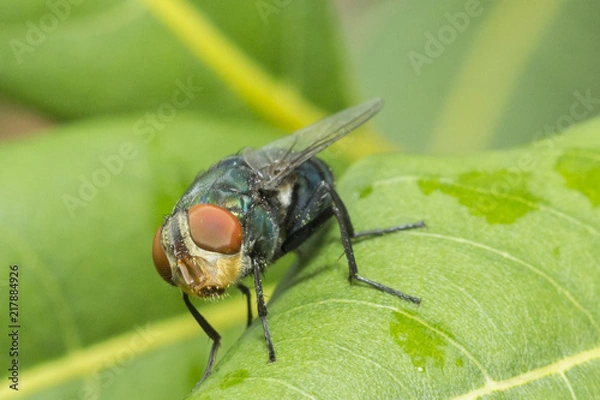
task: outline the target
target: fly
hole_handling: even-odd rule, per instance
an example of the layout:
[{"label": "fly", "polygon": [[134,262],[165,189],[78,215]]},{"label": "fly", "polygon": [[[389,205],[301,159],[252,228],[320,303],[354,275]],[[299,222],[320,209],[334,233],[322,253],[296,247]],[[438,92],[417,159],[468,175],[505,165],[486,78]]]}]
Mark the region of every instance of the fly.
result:
[{"label": "fly", "polygon": [[201,381],[211,374],[221,337],[191,303],[189,297],[213,298],[222,295],[229,286],[236,285],[247,298],[248,326],[252,320],[250,290],[239,281],[249,275],[253,275],[259,316],[262,324],[270,362],[277,361],[269,329],[261,275],[267,266],[287,253],[296,249],[330,218],[335,217],[340,229],[342,242],[349,269],[349,278],[418,305],[421,300],[359,275],[355,259],[351,240],[361,237],[374,236],[426,226],[422,222],[357,233],[355,232],[345,205],[333,187],[333,177],[328,166],[315,155],[367,121],[382,108],[382,99],[375,99],[342,111],[259,149],[245,148],[241,154],[230,156],[216,163],[207,171],[198,176],[176,204],[171,215],[166,218],[154,237],[152,254],[156,270],[165,281],[181,290],[185,305],[200,326],[213,342],[206,368]]}]

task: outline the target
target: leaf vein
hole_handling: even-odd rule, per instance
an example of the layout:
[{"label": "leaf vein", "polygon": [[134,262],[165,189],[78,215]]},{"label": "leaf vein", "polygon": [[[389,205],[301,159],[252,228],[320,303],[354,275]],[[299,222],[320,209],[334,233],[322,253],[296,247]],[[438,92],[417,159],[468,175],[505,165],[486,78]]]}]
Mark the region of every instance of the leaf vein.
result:
[{"label": "leaf vein", "polygon": [[442,276],[439,277],[446,281],[446,285],[453,287],[462,292],[465,297],[472,301],[489,322],[497,333],[501,336],[507,346],[509,347],[516,353],[518,352],[517,348],[513,344],[512,342],[501,329],[499,329],[490,314],[485,309],[480,302],[474,297],[463,287],[452,282],[448,279]]},{"label": "leaf vein", "polygon": [[55,275],[35,249],[20,235],[15,232],[0,227],[0,237],[12,248],[22,255],[22,260],[27,267],[33,270],[41,283],[40,288],[42,288],[49,301],[50,308],[56,315],[60,323],[63,338],[67,352],[77,351],[81,346],[79,331],[69,302],[65,296],[61,287]]},{"label": "leaf vein", "polygon": [[[321,341],[328,344],[329,347],[336,348],[357,358],[375,366],[386,374],[398,385],[407,390],[405,383],[404,385],[390,370],[379,363],[375,360],[361,355],[350,349],[335,342],[328,340],[324,338],[321,338]],[[295,338],[280,340],[279,343],[296,342],[307,342],[312,343],[312,339],[308,337],[297,337]]]},{"label": "leaf vein", "polygon": [[467,239],[446,235],[424,232],[406,232],[406,234],[419,235],[443,240],[447,240],[475,247],[503,257],[515,263],[523,266],[538,275],[544,279],[557,289],[558,292],[563,295],[580,311],[586,316],[599,333],[600,331],[600,327],[590,312],[577,301],[570,291],[563,287],[550,276],[543,271],[531,264],[508,253],[486,245],[482,243],[478,243]]},{"label": "leaf vein", "polygon": [[[557,209],[546,204],[537,204],[520,197],[508,195],[501,193],[493,193],[489,190],[477,187],[457,183],[454,179],[435,176],[438,180],[452,186],[480,194],[511,201],[518,202],[527,206],[532,209],[538,209],[554,215],[559,218],[584,228],[589,232],[597,236],[600,236],[600,232],[595,227],[584,222]],[[381,186],[393,184],[402,181],[408,181],[420,179],[418,176],[401,176],[374,182],[373,186]]]},{"label": "leaf vein", "polygon": [[560,374],[561,377],[565,383],[570,392],[572,399],[576,400],[577,398],[577,397],[574,392],[573,388],[568,378],[565,374],[564,371],[561,371]]},{"label": "leaf vein", "polygon": [[279,384],[279,385],[284,386],[302,395],[307,398],[316,400],[316,397],[315,397],[293,385],[292,385],[285,381],[278,379],[267,377],[248,377],[247,380],[252,381],[250,380],[263,381]]},{"label": "leaf vein", "polygon": [[600,346],[596,348],[579,353],[562,359],[552,364],[520,374],[502,381],[495,381],[487,382],[486,385],[454,398],[454,400],[459,400],[476,399],[497,392],[504,391],[530,383],[554,374],[561,374],[579,365],[600,359]]},{"label": "leaf vein", "polygon": [[376,361],[366,357],[360,355],[347,348],[336,343],[332,343],[332,346],[349,354],[369,363],[382,371],[392,378],[392,380],[402,388],[406,389],[406,386],[399,380],[397,378],[394,374],[382,365]]},{"label": "leaf vein", "polygon": [[294,307],[286,311],[277,314],[278,318],[286,314],[299,311],[304,308],[338,303],[341,304],[356,304],[376,308],[388,310],[399,313],[406,317],[415,321],[443,338],[462,353],[479,369],[486,380],[491,381],[489,374],[485,368],[467,349],[444,332],[437,329],[421,319],[396,307],[378,304],[365,301],[350,299],[337,299],[334,298],[305,304]]}]

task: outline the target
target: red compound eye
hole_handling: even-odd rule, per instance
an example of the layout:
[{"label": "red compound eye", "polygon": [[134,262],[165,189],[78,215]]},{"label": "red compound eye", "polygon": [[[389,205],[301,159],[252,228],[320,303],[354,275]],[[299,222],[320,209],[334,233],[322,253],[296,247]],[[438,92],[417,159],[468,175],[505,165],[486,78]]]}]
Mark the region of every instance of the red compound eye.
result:
[{"label": "red compound eye", "polygon": [[163,248],[160,238],[162,230],[162,227],[159,227],[154,237],[152,247],[152,257],[157,271],[162,278],[169,283],[173,285],[170,264]]},{"label": "red compound eye", "polygon": [[198,204],[189,208],[188,213],[189,224],[191,237],[195,244],[205,250],[217,252],[224,254],[233,254],[239,252],[242,244],[242,228],[238,219],[229,211],[221,207],[209,204]]}]

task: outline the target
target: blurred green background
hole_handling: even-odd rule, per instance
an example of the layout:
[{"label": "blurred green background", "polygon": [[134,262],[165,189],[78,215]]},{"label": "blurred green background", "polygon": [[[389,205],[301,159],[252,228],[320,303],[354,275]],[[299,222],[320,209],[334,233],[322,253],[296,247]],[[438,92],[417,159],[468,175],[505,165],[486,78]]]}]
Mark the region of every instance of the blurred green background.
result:
[{"label": "blurred green background", "polygon": [[[386,109],[375,121],[381,132],[399,145],[416,152],[459,153],[508,147],[525,143],[598,114],[600,89],[596,73],[600,29],[596,23],[600,14],[596,1],[571,2],[555,0],[529,4],[513,1],[337,1],[325,6],[319,2],[286,0],[256,1],[227,6],[215,1],[201,1],[201,10],[225,36],[275,78],[289,84],[309,101],[329,113],[368,97],[379,96],[386,100]],[[3,137],[48,123],[61,123],[92,116],[153,109],[170,94],[174,80],[190,75],[202,82],[203,94],[190,107],[225,117],[251,117],[256,114],[208,68],[146,11],[141,2],[88,2],[67,7],[65,22],[40,24],[40,19],[53,11],[43,2],[28,1],[17,7],[8,1],[0,4],[4,43],[1,54],[2,133]]]},{"label": "blurred green background", "polygon": [[[209,344],[190,319],[172,320],[185,312],[176,291],[164,285],[152,270],[149,248],[154,230],[199,169],[247,145],[258,146],[321,117],[371,97],[380,96],[387,102],[367,133],[344,147],[338,169],[363,155],[384,149],[437,154],[469,153],[522,145],[558,132],[597,115],[600,109],[600,85],[597,74],[600,40],[600,3],[592,1],[363,1],[255,0],[232,3],[213,0],[184,2],[31,0],[18,3],[0,0],[0,159],[5,164],[0,173],[0,231],[1,291],[5,296],[9,263],[20,263],[23,319],[21,368],[24,390],[30,376],[32,398],[125,398],[133,391],[148,398],[183,397],[201,374]],[[69,203],[70,196],[81,199],[81,187],[126,143],[131,143],[136,152],[132,160],[124,158],[105,184],[80,205]],[[139,346],[138,330],[150,323],[157,335],[181,323],[182,338],[151,339],[152,347]],[[234,323],[225,318],[214,324],[225,333],[225,347],[243,331],[243,314]],[[240,307],[240,296],[233,292],[231,301],[205,307],[219,315]],[[286,270],[282,264],[267,275],[270,288]],[[131,359],[118,351],[132,349]],[[50,371],[63,371],[59,378]]]}]

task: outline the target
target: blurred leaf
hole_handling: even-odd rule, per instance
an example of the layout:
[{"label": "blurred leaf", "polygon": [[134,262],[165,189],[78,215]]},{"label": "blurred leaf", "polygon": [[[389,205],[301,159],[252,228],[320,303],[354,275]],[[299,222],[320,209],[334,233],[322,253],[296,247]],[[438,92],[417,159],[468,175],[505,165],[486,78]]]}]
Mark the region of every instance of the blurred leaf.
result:
[{"label": "blurred leaf", "polygon": [[[564,4],[564,0],[548,0],[543,8],[530,4],[516,2],[500,4],[492,8],[471,47],[452,85],[447,98],[434,127],[433,136],[431,140],[431,150],[435,152],[480,150],[489,146],[495,128],[516,89],[524,70],[532,55],[534,49],[538,48],[542,39]],[[454,36],[468,28],[468,19],[478,17],[485,11],[480,7],[475,10],[464,11],[451,17],[448,22],[453,21]],[[482,93],[495,93],[483,100]],[[506,29],[507,21],[511,21],[510,29]],[[477,118],[473,116],[473,109],[477,109]],[[489,51],[490,46],[494,46],[494,52]]]},{"label": "blurred leaf", "polygon": [[[135,0],[73,2],[68,0],[38,1],[18,3],[0,0],[0,40],[8,45],[0,47],[0,89],[20,100],[36,105],[59,117],[72,118],[109,113],[121,113],[159,107],[170,97],[180,84],[189,82],[203,90],[189,107],[227,115],[249,115],[242,104],[249,101],[230,91],[236,86],[227,76],[222,80],[221,69],[189,48],[189,44],[159,22],[144,2]],[[183,3],[203,19],[190,17],[187,21],[178,21],[177,29],[203,28],[210,24],[222,41],[220,50],[226,59],[228,50],[239,52],[251,62],[269,79],[298,98],[314,109],[312,103],[329,110],[341,109],[347,102],[345,76],[329,4],[323,2],[297,1],[261,7],[262,2],[238,2],[235,7],[225,2],[212,0],[183,2],[154,2],[165,5],[167,12]],[[248,67],[232,57],[230,69],[244,70]],[[214,40],[215,36],[195,38],[198,42]],[[266,105],[250,104],[256,110]],[[245,84],[251,84],[252,76],[247,76]],[[157,15],[164,18],[165,11]]]},{"label": "blurred leaf", "polygon": [[[75,5],[66,0],[57,0],[17,6],[0,1],[0,14],[6,22],[0,36],[9,45],[0,48],[0,89],[20,100],[28,102],[57,116],[69,118],[144,110],[151,110],[161,125],[180,109],[201,110],[220,116],[248,117],[251,110],[275,127],[291,131],[309,124],[326,115],[322,108],[339,111],[348,101],[344,66],[340,59],[339,41],[331,19],[329,3],[308,1],[281,3],[267,7],[260,1],[231,4],[213,0],[201,2],[152,0],[119,2],[83,2]],[[355,136],[358,145],[345,150],[351,157],[391,149],[390,144],[372,134]]]},{"label": "blurred leaf", "polygon": [[199,399],[318,398],[322,399],[411,398],[519,398],[590,398],[599,393],[600,353],[600,212],[598,202],[600,156],[600,119],[566,134],[514,151],[476,155],[463,158],[433,158],[399,155],[370,157],[356,164],[344,177],[339,187],[358,230],[379,228],[424,219],[428,228],[359,241],[354,248],[361,275],[424,298],[420,308],[359,284],[348,285],[348,270],[336,228],[318,255],[287,281],[288,289],[270,304],[270,328],[279,361],[269,365],[260,324],[254,324],[216,367],[214,373],[190,398]]},{"label": "blurred leaf", "polygon": [[[116,399],[142,397],[154,399],[181,398],[188,394],[203,372],[203,363],[207,360],[210,347],[204,334],[193,319],[187,313],[178,317],[165,319],[159,322],[137,326],[126,333],[86,347],[49,362],[39,364],[25,371],[24,378],[26,384],[21,386],[18,398],[39,399]],[[223,342],[226,346],[243,332],[246,310],[244,301],[239,295],[237,300],[228,302],[218,307],[204,307],[203,313],[223,336]],[[158,377],[151,378],[164,369],[166,364],[170,367]],[[4,396],[8,389],[3,387],[0,393]]]},{"label": "blurred leaf", "polygon": [[383,114],[376,122],[390,138],[411,149],[442,153],[466,153],[483,149],[509,147],[523,144],[566,129],[571,125],[600,114],[600,82],[597,78],[597,66],[600,60],[600,2],[547,1],[542,10],[524,2],[511,2],[447,0],[440,2],[407,0],[399,1],[373,2],[354,13],[354,18],[349,18],[347,30],[358,75],[357,84],[367,96],[380,95],[395,112]]}]

